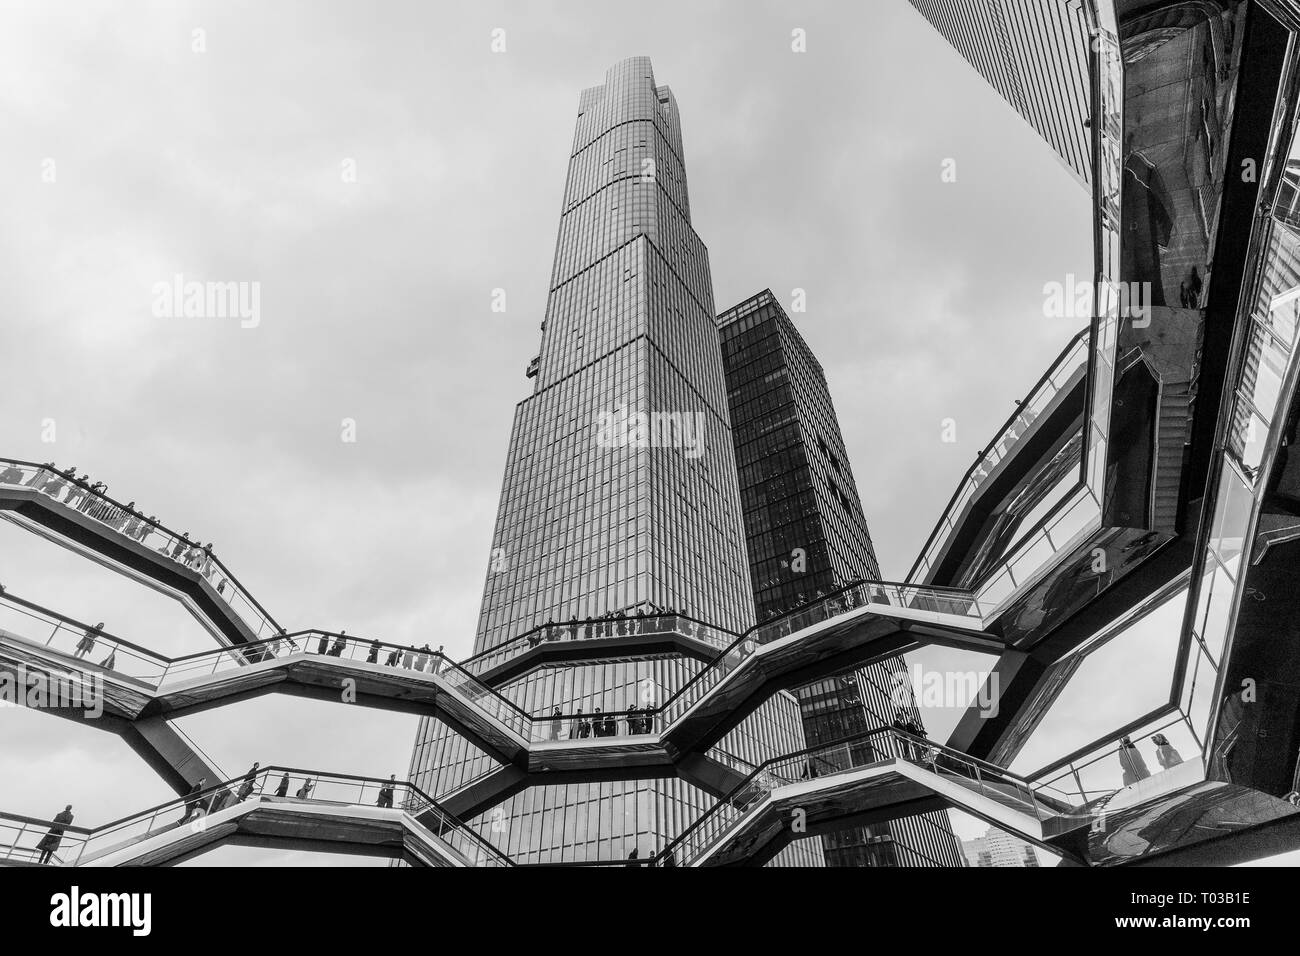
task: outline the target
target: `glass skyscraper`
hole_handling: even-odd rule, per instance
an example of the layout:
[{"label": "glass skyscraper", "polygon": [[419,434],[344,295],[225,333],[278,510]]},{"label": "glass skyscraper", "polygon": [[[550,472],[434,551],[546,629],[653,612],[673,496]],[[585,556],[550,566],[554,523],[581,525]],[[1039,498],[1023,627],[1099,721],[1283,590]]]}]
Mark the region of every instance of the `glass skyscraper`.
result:
[{"label": "glass skyscraper", "polygon": [[[707,250],[692,227],[677,105],[670,89],[656,84],[648,57],[620,61],[580,97],[539,355],[528,368],[535,392],[517,405],[475,645],[478,654],[541,624],[645,610],[675,611],[738,632],[755,623],[725,383]],[[678,778],[533,786],[471,823],[519,862],[620,860],[635,849],[642,859],[658,851],[715,800]],[[498,689],[533,714],[612,711],[661,703],[704,665],[679,655],[663,654],[596,663],[543,666]],[[429,793],[442,796],[481,773],[488,759],[440,723],[425,719],[420,726],[410,777]],[[718,748],[751,763],[804,747],[797,700],[782,691],[722,740]],[[784,852],[777,861],[821,864],[817,842],[805,841]]]},{"label": "glass skyscraper", "polygon": [[1085,185],[1091,181],[1091,134],[1086,124],[1090,117],[1090,30],[1084,0],[908,0],[1032,127],[1050,144],[1066,167]]},{"label": "glass skyscraper", "polygon": [[[769,289],[718,316],[721,336],[756,612],[761,622],[859,579],[880,579],[879,567],[823,369]],[[893,723],[900,716],[921,725],[904,660],[900,657],[819,680],[797,690],[808,746],[828,745]],[[833,866],[962,866],[961,852],[946,814],[938,811],[884,824],[852,827],[823,837],[826,863]]]}]

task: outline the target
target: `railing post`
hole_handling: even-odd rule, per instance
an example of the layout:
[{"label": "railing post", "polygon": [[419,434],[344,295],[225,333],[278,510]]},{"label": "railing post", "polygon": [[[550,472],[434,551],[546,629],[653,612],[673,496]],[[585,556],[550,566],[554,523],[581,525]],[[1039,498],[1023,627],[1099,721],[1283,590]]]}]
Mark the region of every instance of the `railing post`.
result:
[{"label": "railing post", "polygon": [[24,823],[21,828],[13,844],[10,845],[5,857],[6,859],[10,857],[27,830],[28,824]]}]

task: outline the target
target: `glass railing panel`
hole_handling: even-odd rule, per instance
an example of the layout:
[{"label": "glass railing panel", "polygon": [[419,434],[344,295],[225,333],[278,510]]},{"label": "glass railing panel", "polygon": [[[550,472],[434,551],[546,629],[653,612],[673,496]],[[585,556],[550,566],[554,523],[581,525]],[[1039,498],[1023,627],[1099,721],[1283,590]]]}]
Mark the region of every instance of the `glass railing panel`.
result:
[{"label": "glass railing panel", "polygon": [[15,863],[45,863],[56,866],[71,865],[80,857],[87,835],[76,830],[64,829],[58,836],[59,842],[57,848],[45,840],[52,827],[57,826],[51,822],[8,814],[0,813],[0,861]]},{"label": "glass railing panel", "polygon": [[1111,741],[1030,783],[1035,790],[1079,806],[1108,798],[1127,787],[1188,762],[1200,762],[1200,747],[1187,721],[1180,716],[1174,719],[1166,718],[1127,738],[1132,747],[1126,747],[1122,741]]},{"label": "glass railing panel", "polygon": [[1239,569],[1240,560],[1245,544],[1245,536],[1254,503],[1252,490],[1233,467],[1225,463],[1218,495],[1218,500],[1212,526],[1210,545],[1223,565],[1234,578],[1240,578]]},{"label": "glass railing panel", "polygon": [[935,562],[958,518],[979,487],[1010,454],[1035,421],[1071,380],[1076,371],[1086,363],[1088,352],[1086,336],[1082,333],[1022,404],[1020,411],[1003,429],[964,478],[957,493],[932,533],[918,565],[909,576],[909,581],[920,581]]},{"label": "glass railing panel", "polygon": [[622,618],[590,620],[548,625],[535,629],[496,648],[481,653],[462,664],[465,669],[477,675],[507,662],[535,648],[546,644],[601,639],[654,636],[664,634],[678,634],[722,650],[737,638],[734,633],[675,615],[634,615]]},{"label": "glass railing panel", "polygon": [[110,499],[94,490],[94,486],[79,482],[71,476],[53,469],[0,459],[0,484],[29,487],[41,492],[54,501],[95,520],[125,538],[135,542],[200,574],[212,587],[217,596],[228,604],[258,637],[275,633],[275,625],[243,590],[211,551],[211,546],[174,533],[157,523],[155,519]]},{"label": "glass railing panel", "polygon": [[236,778],[98,829],[84,839],[76,862],[83,862],[118,851],[135,842],[157,836],[249,800],[268,800],[338,806],[373,806],[400,809],[415,817],[423,817],[420,823],[474,865],[509,865],[509,861],[497,850],[438,806],[430,797],[408,783],[328,774],[277,767],[265,768],[252,775]]},{"label": "glass railing panel", "polygon": [[1197,610],[1192,623],[1194,635],[1203,642],[1213,661],[1220,661],[1226,641],[1227,632],[1231,622],[1231,613],[1237,582],[1219,563],[1212,550],[1208,555],[1197,602]]},{"label": "glass railing panel", "polygon": [[1009,569],[1004,565],[997,570],[981,587],[979,591],[979,599],[982,606],[994,608],[999,607],[1015,593],[1017,585]]},{"label": "glass railing panel", "polygon": [[222,648],[195,655],[189,655],[169,662],[159,683],[160,688],[184,681],[213,676],[217,673],[277,658],[280,654],[278,646],[258,643],[250,646]]},{"label": "glass railing panel", "polygon": [[543,717],[532,716],[529,729],[529,741],[541,743],[582,740],[594,741],[609,738],[628,738],[656,734],[659,721],[658,715],[644,710],[611,712],[595,711],[588,714],[555,714]]},{"label": "glass railing panel", "polygon": [[1243,378],[1244,393],[1253,405],[1269,420],[1273,419],[1281,391],[1282,381],[1290,355],[1289,347],[1256,322],[1252,322],[1248,352],[1250,363]]},{"label": "glass railing panel", "polygon": [[81,627],[37,611],[0,600],[0,635],[9,636],[79,661],[77,666],[92,676],[97,673],[129,677],[149,686],[156,686],[165,671],[166,661],[131,645],[104,631]]}]

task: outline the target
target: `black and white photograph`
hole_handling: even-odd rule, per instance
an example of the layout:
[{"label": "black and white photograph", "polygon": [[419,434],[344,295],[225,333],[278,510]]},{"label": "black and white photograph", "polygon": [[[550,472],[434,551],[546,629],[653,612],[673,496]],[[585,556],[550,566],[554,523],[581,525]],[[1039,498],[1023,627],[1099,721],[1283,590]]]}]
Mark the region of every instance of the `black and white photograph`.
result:
[{"label": "black and white photograph", "polygon": [[[373,921],[426,916],[502,932],[505,900],[573,917],[564,896],[666,907],[671,898],[752,910],[741,923],[825,921],[829,910],[765,911],[735,898],[854,893],[900,927],[1012,918],[997,892],[1112,939],[1172,928],[1221,940],[1289,919],[1269,873],[1300,865],[1300,460],[1289,462],[1300,416],[1300,0],[0,0],[0,887],[16,926],[82,940],[193,940],[197,900],[253,888],[273,910],[327,910],[304,929],[330,943],[333,899],[373,897]],[[459,893],[497,902],[484,923],[459,910]],[[708,878],[647,872],[725,867]]]}]

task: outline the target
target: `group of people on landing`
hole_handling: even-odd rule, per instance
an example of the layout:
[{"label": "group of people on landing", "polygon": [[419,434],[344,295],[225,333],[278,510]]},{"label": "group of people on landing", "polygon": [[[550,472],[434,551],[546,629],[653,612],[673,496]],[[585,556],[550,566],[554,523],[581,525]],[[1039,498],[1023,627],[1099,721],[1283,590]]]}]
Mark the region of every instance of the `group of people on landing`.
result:
[{"label": "group of people on landing", "polygon": [[[179,823],[185,823],[193,817],[216,812],[230,804],[232,799],[230,791],[222,785],[220,789],[213,788],[213,793],[204,793],[207,788],[206,777],[201,777],[190,789],[184,797],[185,812]],[[255,762],[242,778],[233,798],[234,802],[244,802],[252,796],[257,787],[257,780],[260,770],[260,762]],[[392,809],[398,784],[395,774],[379,790],[375,806]],[[286,770],[272,793],[276,798],[287,798],[292,784],[290,774]],[[305,800],[310,798],[316,784],[311,778],[304,778],[294,793],[296,799]]]},{"label": "group of people on landing", "polygon": [[571,640],[630,635],[641,632],[641,625],[648,620],[657,620],[663,617],[685,616],[685,612],[647,604],[628,609],[608,612],[597,617],[580,620],[576,616],[564,623],[549,619],[541,628],[527,634],[528,643],[534,647],[543,642],[560,639]]},{"label": "group of people on landing", "polygon": [[[106,498],[108,486],[101,482],[89,483],[89,475],[76,476],[76,465],[59,471],[53,462],[48,462],[28,478],[21,469],[11,464],[0,470],[0,484],[20,484],[32,487],[57,501],[109,526],[132,540],[143,543],[156,531],[160,530],[156,515],[145,516],[137,510],[134,501],[122,506]],[[177,539],[166,541],[156,550],[211,579],[217,569],[214,562],[213,545],[191,541],[186,531]],[[225,593],[229,580],[220,575],[216,586],[218,593]],[[66,491],[66,497],[59,498]]]},{"label": "group of people on landing", "polygon": [[[586,717],[580,707],[569,721],[569,739],[577,739],[613,737],[619,735],[619,718],[613,714],[604,714],[599,707]],[[629,707],[624,718],[628,734],[649,734],[654,732],[655,711],[652,707],[638,708],[635,704]],[[549,737],[552,741],[561,739],[561,730],[566,718],[560,709],[556,707],[550,721]]]},{"label": "group of people on landing", "polygon": [[[860,578],[845,581],[837,577],[834,581],[830,593],[819,588],[810,596],[802,592],[797,593],[792,604],[784,608],[770,608],[767,612],[767,621],[770,622],[795,613],[828,598],[834,597],[836,606],[831,608],[833,613],[851,610],[867,602],[860,601],[858,589],[861,585],[872,583]],[[875,599],[883,601],[883,588],[881,594]]]},{"label": "group of people on landing", "polygon": [[[439,674],[451,666],[444,653],[444,644],[434,651],[427,643],[417,650],[413,645],[406,648],[391,646],[384,658],[384,666],[396,667]],[[325,656],[342,657],[347,647],[368,645],[365,663],[378,664],[385,647],[379,640],[368,641],[347,636],[345,629],[336,634],[320,633],[314,648],[308,644],[307,652]],[[273,653],[290,653],[299,651],[298,643],[281,629],[281,637],[268,643]]]}]

